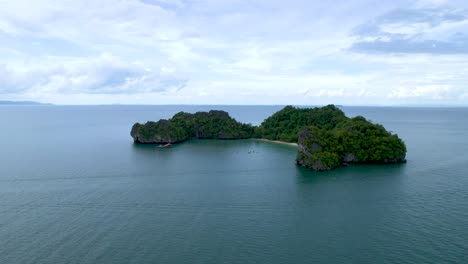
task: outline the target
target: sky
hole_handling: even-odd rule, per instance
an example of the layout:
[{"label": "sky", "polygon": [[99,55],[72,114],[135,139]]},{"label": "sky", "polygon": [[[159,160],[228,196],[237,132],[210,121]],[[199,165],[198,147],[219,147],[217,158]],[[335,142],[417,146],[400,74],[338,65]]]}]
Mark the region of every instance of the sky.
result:
[{"label": "sky", "polygon": [[349,0],[324,1],[306,0],[61,0],[0,0],[0,100],[28,100],[60,104],[271,104],[318,105],[328,104],[355,105],[435,105],[468,106],[468,0],[395,0],[391,1]]}]

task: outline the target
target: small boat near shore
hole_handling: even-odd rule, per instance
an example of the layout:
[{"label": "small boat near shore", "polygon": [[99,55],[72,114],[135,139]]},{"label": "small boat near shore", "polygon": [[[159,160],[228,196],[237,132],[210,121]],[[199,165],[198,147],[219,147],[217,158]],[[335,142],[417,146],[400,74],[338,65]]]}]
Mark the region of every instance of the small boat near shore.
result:
[{"label": "small boat near shore", "polygon": [[173,145],[170,143],[166,143],[168,144],[160,145],[158,146],[161,148],[165,148],[170,147]]}]

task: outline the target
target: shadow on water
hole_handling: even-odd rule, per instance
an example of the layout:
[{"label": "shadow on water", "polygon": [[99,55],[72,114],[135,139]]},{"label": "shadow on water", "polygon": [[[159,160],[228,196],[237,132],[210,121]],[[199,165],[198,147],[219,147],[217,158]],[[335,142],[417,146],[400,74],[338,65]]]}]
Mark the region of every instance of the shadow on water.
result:
[{"label": "shadow on water", "polygon": [[318,183],[322,181],[327,181],[340,179],[341,180],[359,180],[374,179],[377,177],[400,177],[406,175],[406,170],[407,166],[406,162],[401,164],[376,165],[372,165],[366,164],[352,165],[345,167],[341,167],[334,170],[321,172],[315,171],[301,167],[297,166],[296,171],[297,178],[298,182],[306,184],[313,183]]},{"label": "shadow on water", "polygon": [[132,156],[133,160],[137,162],[138,164],[147,166],[150,164],[161,165],[169,161],[175,157],[176,151],[180,146],[173,145],[173,146],[167,148],[163,148],[158,144],[144,144],[132,143]]},{"label": "shadow on water", "polygon": [[177,146],[178,145],[173,145],[170,147],[166,147],[168,148],[161,147],[161,144],[142,144],[133,142],[132,146],[135,151],[147,152],[146,153],[158,151],[166,151]]}]

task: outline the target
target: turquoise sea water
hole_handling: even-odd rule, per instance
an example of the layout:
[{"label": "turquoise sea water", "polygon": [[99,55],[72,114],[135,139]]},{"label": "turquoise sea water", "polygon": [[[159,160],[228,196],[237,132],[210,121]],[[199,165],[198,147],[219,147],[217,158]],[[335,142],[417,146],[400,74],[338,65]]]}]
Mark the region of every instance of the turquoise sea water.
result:
[{"label": "turquoise sea water", "polygon": [[220,109],[229,111],[237,120],[257,124],[282,107],[278,106],[2,106],[0,113],[0,263],[318,263],[468,263],[468,108],[397,108],[343,107],[348,116],[363,115],[393,131],[406,141],[408,149],[408,164],[383,166],[353,166],[323,173],[313,172],[294,166],[295,147],[249,140],[235,141],[192,141],[164,149],[149,145],[134,145],[129,134],[132,123],[171,117],[175,112]]}]

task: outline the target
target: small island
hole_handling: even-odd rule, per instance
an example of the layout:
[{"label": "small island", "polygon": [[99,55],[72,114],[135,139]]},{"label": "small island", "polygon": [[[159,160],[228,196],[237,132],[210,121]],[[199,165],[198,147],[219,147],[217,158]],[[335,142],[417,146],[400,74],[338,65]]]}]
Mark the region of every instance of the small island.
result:
[{"label": "small island", "polygon": [[135,143],[148,144],[170,144],[183,142],[190,139],[209,139],[232,140],[253,138],[293,143],[297,143],[298,149],[296,160],[297,165],[319,171],[324,171],[347,165],[352,163],[381,164],[402,163],[406,162],[406,147],[403,141],[396,135],[388,131],[381,125],[372,123],[361,116],[350,118],[346,117],[343,111],[332,104],[321,108],[302,108],[287,106],[266,119],[260,126],[254,126],[237,121],[224,111],[212,110],[208,112],[198,112],[193,114],[184,112],[179,112],[169,119],[162,119],[156,122],[148,122],[144,124],[137,123],[132,126],[131,134]]}]

